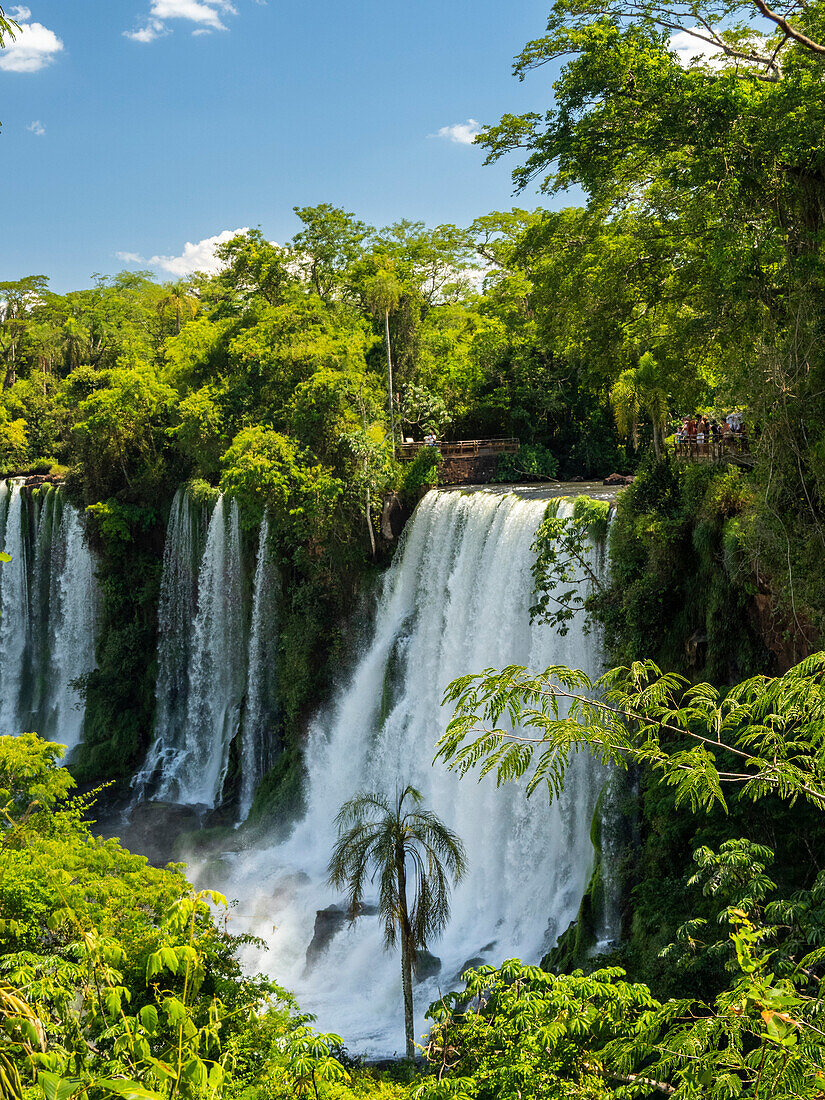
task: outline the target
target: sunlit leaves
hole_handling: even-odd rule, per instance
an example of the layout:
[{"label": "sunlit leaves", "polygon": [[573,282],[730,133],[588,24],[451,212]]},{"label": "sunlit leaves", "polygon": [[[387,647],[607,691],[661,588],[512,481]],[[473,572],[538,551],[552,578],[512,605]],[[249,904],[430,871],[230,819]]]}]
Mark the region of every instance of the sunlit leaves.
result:
[{"label": "sunlit leaves", "polygon": [[724,695],[708,684],[691,686],[679,676],[663,673],[651,662],[636,662],[628,668],[613,669],[594,682],[581,671],[552,666],[538,675],[518,666],[457,679],[446,689],[445,702],[454,706],[455,713],[438,745],[438,757],[463,774],[476,768],[482,775],[494,770],[499,783],[527,776],[527,793],[546,783],[552,797],[559,794],[571,751],[586,750],[602,762],[626,766],[629,761],[651,767],[676,791],[677,800],[695,809],[725,804],[724,786],[735,783],[745,797],[757,799],[771,792],[790,801],[802,798],[825,807],[825,654],[815,654],[779,678],[757,677],[736,686]]}]

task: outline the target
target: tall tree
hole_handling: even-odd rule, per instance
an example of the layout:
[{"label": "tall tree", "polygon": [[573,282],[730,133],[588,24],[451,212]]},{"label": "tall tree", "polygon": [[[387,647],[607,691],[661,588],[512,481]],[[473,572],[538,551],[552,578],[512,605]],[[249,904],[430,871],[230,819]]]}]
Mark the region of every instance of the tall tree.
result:
[{"label": "tall tree", "polygon": [[[412,973],[417,951],[445,927],[449,918],[449,876],[456,882],[462,878],[467,867],[463,841],[430,811],[421,809],[422,794],[408,784],[392,801],[380,794],[363,792],[344,803],[337,816],[338,838],[328,867],[330,884],[346,890],[352,916],[358,915],[367,883],[379,878],[379,914],[384,923],[385,946],[390,949],[400,938],[407,1058],[414,1057]],[[408,901],[408,862],[411,866],[415,882],[412,905]]]},{"label": "tall tree", "polygon": [[0,353],[5,361],[5,373],[2,390],[8,390],[16,381],[18,362],[18,348],[23,338],[33,310],[40,302],[48,281],[46,276],[29,276],[19,280],[0,283]]},{"label": "tall tree", "polygon": [[355,218],[354,214],[327,203],[312,207],[295,207],[294,211],[305,227],[295,235],[292,245],[306,264],[309,280],[319,296],[327,302],[333,299],[345,281],[348,271],[361,255],[363,243],[373,231],[366,224]]},{"label": "tall tree", "polygon": [[392,445],[392,453],[395,458],[395,426],[393,384],[393,373],[389,319],[391,311],[397,308],[402,294],[402,288],[390,266],[380,268],[374,276],[365,283],[365,296],[370,309],[374,315],[382,317],[384,325],[384,335],[387,363],[387,385],[389,428]]},{"label": "tall tree", "polygon": [[630,368],[622,372],[610,391],[610,398],[619,432],[622,437],[632,436],[634,448],[638,449],[640,414],[647,414],[652,426],[654,451],[657,459],[662,457],[665,428],[667,421],[668,410],[667,395],[662,387],[655,359],[648,351],[641,358],[637,367]]}]

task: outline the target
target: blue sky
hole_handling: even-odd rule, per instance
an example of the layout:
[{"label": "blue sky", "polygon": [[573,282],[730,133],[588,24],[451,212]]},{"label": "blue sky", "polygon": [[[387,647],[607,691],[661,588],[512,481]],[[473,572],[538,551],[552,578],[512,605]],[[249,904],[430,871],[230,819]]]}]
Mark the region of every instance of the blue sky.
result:
[{"label": "blue sky", "polygon": [[[109,274],[128,266],[155,267],[161,277],[172,278],[204,254],[198,243],[223,232],[259,225],[271,240],[286,241],[298,227],[291,207],[326,202],[341,205],[379,226],[403,218],[464,224],[489,210],[540,204],[535,193],[513,199],[509,165],[482,166],[482,151],[457,139],[469,120],[494,123],[505,111],[543,110],[550,102],[552,73],[541,69],[521,84],[511,74],[511,60],[527,40],[543,33],[547,3],[439,0],[318,0],[313,4],[267,0],[31,0],[23,9],[8,9],[26,28],[13,49],[0,52],[0,163],[4,196],[0,280],[45,273],[58,292],[87,285],[93,271]],[[196,247],[182,260],[187,241]]]}]

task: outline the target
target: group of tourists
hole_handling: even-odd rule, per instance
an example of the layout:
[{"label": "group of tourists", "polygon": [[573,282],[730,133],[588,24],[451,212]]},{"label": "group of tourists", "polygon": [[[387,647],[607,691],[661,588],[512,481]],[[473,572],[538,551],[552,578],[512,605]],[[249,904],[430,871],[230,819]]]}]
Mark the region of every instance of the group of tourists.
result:
[{"label": "group of tourists", "polygon": [[744,439],[745,433],[742,414],[734,411],[730,413],[720,421],[713,417],[702,416],[685,416],[676,431],[675,440],[677,444],[684,443],[694,444],[701,446],[711,442],[715,443],[728,438],[733,439]]}]

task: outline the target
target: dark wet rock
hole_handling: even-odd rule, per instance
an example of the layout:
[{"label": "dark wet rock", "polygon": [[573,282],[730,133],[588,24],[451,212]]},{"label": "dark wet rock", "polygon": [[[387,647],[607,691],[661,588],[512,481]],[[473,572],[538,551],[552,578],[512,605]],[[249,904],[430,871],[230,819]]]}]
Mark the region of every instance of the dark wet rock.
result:
[{"label": "dark wet rock", "polygon": [[441,959],[425,949],[421,949],[416,952],[414,967],[413,966],[415,981],[422,982],[437,975],[441,970]]},{"label": "dark wet rock", "polygon": [[[342,906],[333,904],[321,910],[316,911],[316,916],[313,935],[306,952],[306,963],[309,968],[315,963],[320,955],[325,951],[336,934],[354,919],[349,910]],[[355,917],[375,915],[377,911],[377,907],[373,905],[362,905]]]},{"label": "dark wet rock", "polygon": [[393,492],[384,497],[382,508],[381,525],[381,532],[384,539],[390,542],[395,541],[400,535],[412,512],[408,502],[404,501],[399,493]]},{"label": "dark wet rock", "polygon": [[477,955],[466,960],[453,977],[450,984],[454,986],[462,983],[462,977],[465,972],[469,970],[474,970],[481,966],[486,965],[487,961],[483,956]]},{"label": "dark wet rock", "polygon": [[307,966],[312,966],[318,958],[326,949],[333,938],[349,921],[349,916],[346,910],[336,905],[332,905],[317,911],[312,939],[306,950],[306,960]]},{"label": "dark wet rock", "polygon": [[603,484],[607,486],[622,486],[632,484],[634,480],[634,475],[623,475],[614,472],[603,479]]},{"label": "dark wet rock", "polygon": [[139,803],[132,811],[129,820],[120,830],[120,838],[123,844],[132,851],[145,855],[149,862],[156,866],[164,866],[175,859],[175,848],[177,839],[182,833],[195,831],[201,828],[203,818],[208,806],[190,806],[157,800]]}]

